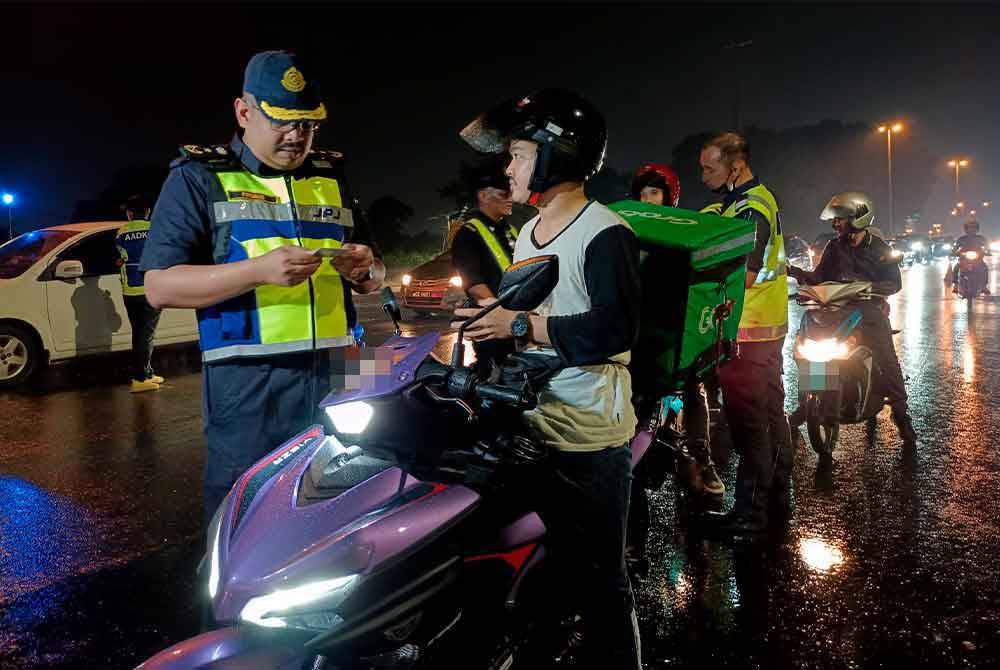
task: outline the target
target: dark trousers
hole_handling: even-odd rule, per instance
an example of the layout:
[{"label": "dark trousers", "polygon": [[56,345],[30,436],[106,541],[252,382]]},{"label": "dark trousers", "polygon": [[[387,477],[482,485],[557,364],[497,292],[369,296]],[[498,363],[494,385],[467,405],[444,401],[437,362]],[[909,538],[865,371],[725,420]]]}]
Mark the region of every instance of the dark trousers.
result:
[{"label": "dark trousers", "polygon": [[784,411],[782,340],[766,342],[739,342],[737,356],[720,367],[719,374],[725,408],[734,446],[740,457],[737,473],[734,509],[736,513],[754,517],[766,522],[769,499],[774,488],[774,494],[782,494],[790,488],[793,451],[788,423]]},{"label": "dark trousers", "polygon": [[905,384],[892,338],[891,324],[876,301],[862,307],[862,321],[860,325],[865,345],[871,349],[874,360],[881,370],[885,394],[894,413],[907,413],[907,395]]},{"label": "dark trousers", "polygon": [[131,374],[132,379],[140,381],[150,378],[153,374],[151,362],[155,332],[162,311],[152,307],[148,302],[144,295],[134,296],[125,295],[123,298],[132,333]]},{"label": "dark trousers", "polygon": [[207,444],[203,490],[203,509],[206,526],[234,483],[251,465],[312,424],[319,422],[318,404],[329,389],[329,365],[310,352],[256,360],[248,358],[209,364],[203,366],[203,426]]},{"label": "dark trousers", "polygon": [[582,608],[585,624],[583,658],[585,667],[625,670],[640,669],[638,629],[633,596],[624,561],[624,545],[631,479],[631,449],[627,445],[591,452],[571,452],[555,451],[535,482],[525,489],[532,504],[546,524],[553,576],[558,579],[563,595]]}]

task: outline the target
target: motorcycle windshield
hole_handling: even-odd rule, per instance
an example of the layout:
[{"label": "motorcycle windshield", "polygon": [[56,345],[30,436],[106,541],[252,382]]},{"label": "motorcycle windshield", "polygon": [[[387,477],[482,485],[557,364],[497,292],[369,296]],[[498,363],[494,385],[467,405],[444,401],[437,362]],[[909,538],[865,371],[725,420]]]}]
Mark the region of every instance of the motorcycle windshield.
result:
[{"label": "motorcycle windshield", "polygon": [[831,282],[810,286],[800,286],[799,293],[823,305],[849,301],[870,292],[872,286],[871,282],[857,282],[835,283]]},{"label": "motorcycle windshield", "polygon": [[412,383],[418,367],[433,350],[439,339],[439,333],[433,332],[417,337],[394,336],[378,347],[353,350],[359,353],[355,358],[348,357],[346,371],[341,380],[335,380],[334,386],[341,386],[328,394],[320,403],[321,408],[353,401],[375,398],[393,394]]}]

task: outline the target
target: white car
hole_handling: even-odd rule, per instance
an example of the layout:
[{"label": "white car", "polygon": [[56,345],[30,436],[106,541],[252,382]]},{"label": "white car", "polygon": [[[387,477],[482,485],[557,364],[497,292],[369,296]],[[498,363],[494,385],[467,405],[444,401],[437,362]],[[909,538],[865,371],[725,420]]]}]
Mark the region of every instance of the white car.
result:
[{"label": "white car", "polygon": [[[131,330],[122,296],[115,241],[116,232],[123,222],[100,222],[54,226],[25,233],[0,246],[0,388],[24,383],[35,370],[49,362],[108,352],[131,350]],[[191,309],[164,309],[155,335],[155,344],[162,345],[191,342],[199,339],[195,311]]]}]

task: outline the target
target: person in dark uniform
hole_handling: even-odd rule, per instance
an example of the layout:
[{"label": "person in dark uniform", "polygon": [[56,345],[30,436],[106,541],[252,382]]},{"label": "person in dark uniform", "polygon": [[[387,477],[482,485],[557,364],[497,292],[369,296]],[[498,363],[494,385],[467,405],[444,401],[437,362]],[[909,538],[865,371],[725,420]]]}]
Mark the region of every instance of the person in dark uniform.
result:
[{"label": "person in dark uniform", "polygon": [[[462,171],[462,178],[474,202],[474,208],[466,215],[464,224],[455,235],[452,244],[452,263],[461,277],[468,298],[476,304],[486,305],[495,300],[504,271],[510,266],[518,230],[502,220],[512,214],[512,202],[508,180],[499,162],[491,160],[475,166],[466,166]],[[481,376],[489,376],[494,360],[498,362],[516,349],[513,340],[494,340],[473,343],[477,361],[477,369]]]},{"label": "person in dark uniform", "polygon": [[151,361],[155,332],[162,310],[153,308],[146,299],[143,284],[143,275],[139,270],[140,262],[150,226],[149,218],[150,208],[145,199],[135,194],[128,199],[123,207],[128,221],[116,232],[116,245],[119,255],[119,263],[124,303],[130,324],[132,336],[132,360],[130,392],[135,393],[156,390],[166,380],[153,372]]},{"label": "person in dark uniform", "polygon": [[256,53],[246,67],[242,94],[233,101],[236,120],[242,131],[227,145],[186,145],[170,171],[153,212],[151,229],[141,263],[148,301],[155,307],[197,308],[203,364],[203,411],[207,450],[203,495],[205,518],[207,522],[236,480],[252,464],[317,419],[317,404],[328,390],[337,350],[355,344],[352,330],[357,318],[350,294],[378,290],[386,272],[370,236],[350,208],[353,202],[344,180],[342,154],[311,149],[315,135],[327,113],[311,71],[295,54],[282,51]]}]

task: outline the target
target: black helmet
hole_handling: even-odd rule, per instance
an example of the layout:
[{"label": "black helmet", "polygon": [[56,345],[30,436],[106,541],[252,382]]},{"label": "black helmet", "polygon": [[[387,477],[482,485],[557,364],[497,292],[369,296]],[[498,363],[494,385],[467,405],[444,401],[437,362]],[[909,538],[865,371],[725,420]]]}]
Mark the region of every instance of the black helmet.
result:
[{"label": "black helmet", "polygon": [[511,141],[521,139],[538,143],[538,152],[529,190],[535,193],[540,193],[557,184],[569,181],[584,181],[598,172],[603,165],[607,143],[607,127],[604,118],[591,103],[573,92],[557,89],[545,89],[520,99],[508,101],[481,115],[465,127],[460,134],[465,141],[478,151],[486,153],[501,153],[507,150]]}]

